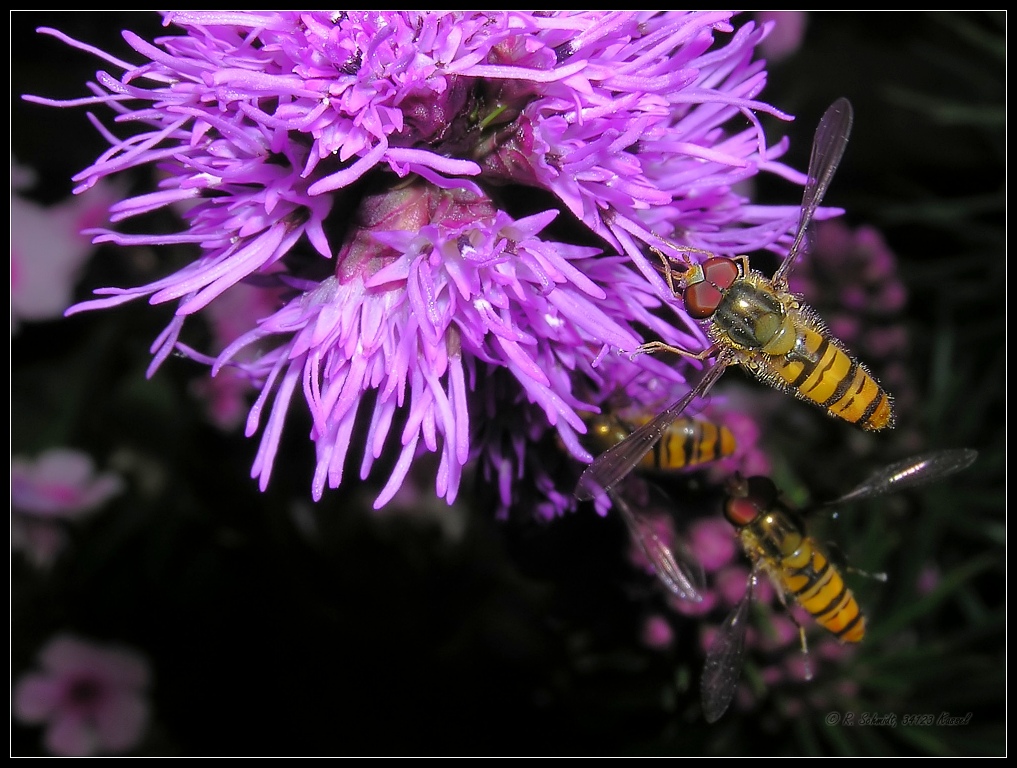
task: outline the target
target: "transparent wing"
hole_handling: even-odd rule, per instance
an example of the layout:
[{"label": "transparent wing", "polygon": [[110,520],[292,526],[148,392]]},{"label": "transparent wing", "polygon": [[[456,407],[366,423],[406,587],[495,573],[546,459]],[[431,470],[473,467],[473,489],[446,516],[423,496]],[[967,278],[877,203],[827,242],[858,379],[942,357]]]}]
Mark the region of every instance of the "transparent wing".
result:
[{"label": "transparent wing", "polygon": [[755,584],[756,572],[750,577],[745,594],[721,626],[707,653],[701,680],[701,694],[704,716],[708,723],[716,722],[725,712],[733,699],[742,670],[749,611]]},{"label": "transparent wing", "polygon": [[977,457],[977,450],[966,449],[949,449],[920,454],[891,464],[875,472],[848,493],[825,504],[830,506],[852,500],[871,497],[929,483],[960,471],[970,466]]},{"label": "transparent wing", "polygon": [[847,145],[853,120],[853,109],[848,99],[840,98],[827,109],[820,121],[815,134],[796,235],[787,255],[772,277],[773,283],[782,286],[794,261],[806,239],[806,235],[816,211],[827,191]]},{"label": "transparent wing", "polygon": [[591,465],[586,468],[578,482],[574,494],[581,501],[591,499],[609,490],[630,473],[661,438],[664,433],[693,400],[706,394],[730,362],[730,358],[722,354],[693,389],[655,417],[634,431],[624,439],[597,457]]},{"label": "transparent wing", "polygon": [[653,567],[658,578],[671,592],[680,598],[695,603],[702,602],[705,588],[705,575],[702,567],[692,556],[685,547],[677,543],[672,547],[662,540],[653,528],[652,523],[643,512],[635,509],[616,491],[612,490],[608,492],[615,507],[620,513],[625,522],[631,536],[638,544]]}]

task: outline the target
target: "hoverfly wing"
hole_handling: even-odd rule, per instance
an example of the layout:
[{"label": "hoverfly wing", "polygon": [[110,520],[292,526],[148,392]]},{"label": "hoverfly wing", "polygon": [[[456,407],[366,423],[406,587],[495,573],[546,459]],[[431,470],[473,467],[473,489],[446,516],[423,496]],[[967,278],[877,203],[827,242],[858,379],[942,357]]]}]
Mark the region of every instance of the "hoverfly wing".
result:
[{"label": "hoverfly wing", "polygon": [[835,500],[827,502],[825,506],[830,506],[848,501],[876,496],[928,483],[958,472],[970,466],[978,456],[977,451],[970,449],[947,449],[917,455],[891,464],[875,472],[853,489]]},{"label": "hoverfly wing", "polygon": [[827,109],[820,121],[814,137],[806,182],[795,237],[787,255],[772,277],[774,283],[782,286],[799,251],[807,241],[807,234],[816,211],[827,191],[846,148],[853,120],[853,109],[848,99],[840,98]]},{"label": "hoverfly wing", "polygon": [[664,433],[693,400],[706,394],[730,362],[722,357],[716,361],[694,388],[652,419],[634,431],[624,439],[601,454],[588,466],[579,479],[574,494],[580,501],[589,500],[609,490],[630,473],[661,438]]},{"label": "hoverfly wing", "polygon": [[699,603],[703,601],[706,588],[706,580],[704,568],[694,557],[689,549],[680,540],[672,548],[670,562],[674,564],[673,570],[668,571],[666,580],[658,570],[658,575],[673,593],[688,602]]},{"label": "hoverfly wing", "polygon": [[705,588],[705,576],[702,568],[682,546],[669,547],[653,529],[651,522],[640,512],[635,511],[618,493],[612,490],[609,493],[615,508],[619,510],[632,538],[636,541],[651,564],[659,580],[674,594],[681,599],[695,603],[702,602]]},{"label": "hoverfly wing", "polygon": [[749,579],[746,593],[722,624],[707,653],[701,679],[701,693],[704,717],[708,723],[714,723],[725,713],[734,696],[742,669],[749,612],[755,580],[755,572]]}]

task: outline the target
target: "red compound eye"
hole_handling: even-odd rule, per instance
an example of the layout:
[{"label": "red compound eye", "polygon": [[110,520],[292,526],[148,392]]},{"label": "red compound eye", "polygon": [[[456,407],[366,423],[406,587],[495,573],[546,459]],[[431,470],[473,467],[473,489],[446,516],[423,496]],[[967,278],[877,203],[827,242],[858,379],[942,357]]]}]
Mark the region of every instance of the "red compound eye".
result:
[{"label": "red compound eye", "polygon": [[709,282],[701,282],[689,286],[684,290],[683,299],[686,310],[693,319],[704,319],[710,317],[716,310],[723,297],[722,292]]},{"label": "red compound eye", "polygon": [[724,503],[723,511],[726,518],[734,525],[738,527],[749,525],[774,504],[777,498],[777,488],[770,479],[762,476],[755,476],[747,478],[736,477],[730,480],[727,489],[728,495]]},{"label": "red compound eye", "polygon": [[724,513],[729,522],[738,527],[742,527],[751,523],[755,520],[760,513],[760,509],[756,505],[753,500],[746,498],[729,498],[725,504],[724,509]]},{"label": "red compound eye", "polygon": [[723,298],[723,293],[739,276],[738,266],[733,260],[723,257],[710,257],[701,266],[702,279],[687,285],[683,294],[684,303],[688,313],[695,319],[705,319],[713,315]]},{"label": "red compound eye", "polygon": [[703,271],[706,281],[712,284],[720,290],[725,290],[738,278],[739,274],[738,266],[733,260],[723,257],[712,257],[704,262],[702,266]]}]

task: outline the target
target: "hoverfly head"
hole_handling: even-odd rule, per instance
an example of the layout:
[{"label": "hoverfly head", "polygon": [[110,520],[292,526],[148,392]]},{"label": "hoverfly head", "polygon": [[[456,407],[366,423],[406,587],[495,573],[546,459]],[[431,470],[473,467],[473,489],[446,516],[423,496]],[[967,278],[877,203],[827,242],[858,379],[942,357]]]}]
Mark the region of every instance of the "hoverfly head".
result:
[{"label": "hoverfly head", "polygon": [[691,265],[683,276],[683,289],[682,294],[686,309],[694,319],[707,319],[715,313],[724,297],[724,292],[742,275],[737,261],[723,256],[712,256],[700,264]]},{"label": "hoverfly head", "polygon": [[726,488],[726,497],[724,501],[723,510],[726,519],[738,528],[750,524],[767,510],[777,498],[777,489],[770,479],[763,476],[744,477],[737,473],[727,481]]}]

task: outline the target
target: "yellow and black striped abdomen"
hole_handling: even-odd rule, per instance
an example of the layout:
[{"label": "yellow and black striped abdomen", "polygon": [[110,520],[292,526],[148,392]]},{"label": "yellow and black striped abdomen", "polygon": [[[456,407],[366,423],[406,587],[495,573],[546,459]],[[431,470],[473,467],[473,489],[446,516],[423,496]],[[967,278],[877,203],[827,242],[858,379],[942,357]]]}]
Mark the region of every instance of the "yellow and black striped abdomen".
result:
[{"label": "yellow and black striped abdomen", "polygon": [[865,633],[865,622],[858,603],[838,572],[823,554],[814,545],[811,539],[805,538],[794,553],[781,560],[781,578],[788,593],[820,624],[844,642],[861,642]]},{"label": "yellow and black striped abdomen", "polygon": [[832,415],[867,430],[879,430],[892,425],[893,416],[890,398],[863,366],[844,351],[836,340],[805,323],[797,325],[797,340],[794,350],[782,356],[770,356],[768,368],[790,388],[806,399],[823,407]]},{"label": "yellow and black striped abdomen", "polygon": [[[709,420],[693,418],[679,418],[669,427],[655,447],[643,460],[640,467],[661,471],[691,468],[732,456],[736,448],[736,442],[733,434],[728,427]],[[649,419],[642,419],[639,424],[645,423]]]},{"label": "yellow and black striped abdomen", "polygon": [[[645,454],[636,466],[640,471],[665,472],[694,468],[735,455],[737,446],[735,436],[727,426],[709,419],[694,417],[683,417],[674,421],[666,430],[653,449]],[[636,429],[649,422],[653,416],[642,413],[625,419],[608,412],[600,415],[590,414],[584,417],[588,427],[588,434],[584,441],[591,450],[606,451],[626,438]]]}]

